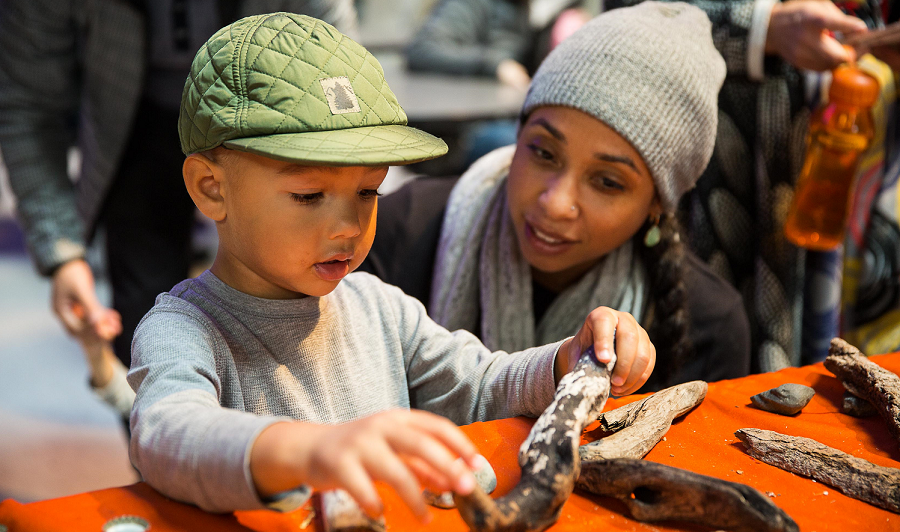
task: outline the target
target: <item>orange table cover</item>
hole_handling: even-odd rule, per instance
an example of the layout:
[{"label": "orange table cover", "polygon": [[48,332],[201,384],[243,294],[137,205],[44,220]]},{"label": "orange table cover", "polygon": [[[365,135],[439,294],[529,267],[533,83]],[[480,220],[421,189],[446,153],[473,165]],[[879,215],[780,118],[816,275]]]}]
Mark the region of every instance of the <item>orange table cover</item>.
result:
[{"label": "orange table cover", "polygon": [[[666,437],[647,455],[646,459],[727,480],[741,482],[764,492],[797,522],[802,531],[900,531],[900,516],[841,494],[837,489],[749,458],[734,433],[738,428],[755,427],[813,439],[884,467],[899,467],[900,444],[892,439],[882,418],[857,419],[840,413],[843,390],[838,380],[820,364],[710,384],[704,403],[673,424]],[[269,511],[246,511],[225,515],[210,514],[162,496],[144,483],[97,491],[23,505],[11,499],[0,503],[0,522],[12,531],[100,531],[106,521],[121,515],[137,515],[149,521],[152,532],[214,530],[223,532],[316,530],[308,507],[285,515]],[[645,531],[706,530],[701,527],[672,523],[644,524],[630,518],[626,508],[616,500],[594,496],[576,491],[564,506],[559,520],[550,531]],[[498,478],[497,497],[512,489],[520,476],[515,456],[533,421],[518,418],[470,425],[463,428],[495,468]],[[814,387],[816,395],[800,414],[789,418],[750,407],[749,396],[790,381]],[[389,530],[468,530],[455,510],[432,510],[433,522],[421,526],[393,492],[380,485]],[[900,373],[900,353],[870,357],[874,362],[896,373]],[[609,400],[606,411],[638,399],[644,395]],[[586,441],[596,437],[594,424],[585,433]]]}]

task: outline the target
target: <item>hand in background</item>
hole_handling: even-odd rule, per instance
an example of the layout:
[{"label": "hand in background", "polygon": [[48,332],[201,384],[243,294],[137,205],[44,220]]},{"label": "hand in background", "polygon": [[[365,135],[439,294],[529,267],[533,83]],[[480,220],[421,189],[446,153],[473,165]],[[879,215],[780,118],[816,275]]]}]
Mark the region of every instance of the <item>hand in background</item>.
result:
[{"label": "hand in background", "polygon": [[496,75],[498,80],[502,83],[524,91],[528,89],[531,80],[526,68],[518,62],[512,59],[505,59],[497,66]]},{"label": "hand in background", "polygon": [[88,264],[81,258],[66,263],[57,269],[52,278],[51,306],[54,312],[70,334],[80,339],[84,337],[94,337],[107,341],[111,340],[121,333],[121,316],[114,310],[103,306],[97,298],[93,274]]},{"label": "hand in background", "polygon": [[81,258],[64,264],[53,274],[51,302],[53,310],[68,332],[78,340],[82,347],[91,372],[91,384],[96,388],[104,388],[113,377],[113,365],[118,363],[110,342],[122,332],[121,319],[119,313],[100,304],[96,294],[93,274],[88,264]]},{"label": "hand in background", "polygon": [[261,432],[251,451],[250,468],[258,493],[263,497],[305,484],[320,490],[340,488],[346,490],[373,519],[383,513],[383,506],[372,482],[381,480],[392,487],[422,522],[427,522],[429,514],[422,491],[422,484],[436,492],[451,490],[461,494],[469,494],[476,485],[472,471],[480,466],[476,448],[456,425],[441,416],[422,411],[392,410],[340,425],[321,425],[298,422],[276,423]]},{"label": "hand in background", "polygon": [[655,366],[656,351],[646,331],[641,327],[630,313],[617,311],[606,307],[598,307],[589,314],[580,330],[573,338],[562,344],[556,359],[555,377],[557,382],[567,373],[572,370],[582,354],[589,346],[593,345],[598,361],[602,363],[611,361],[615,341],[616,363],[611,377],[612,393],[620,396],[632,393],[646,382]]},{"label": "hand in background", "polygon": [[849,49],[843,47],[829,32],[838,31],[847,34],[867,30],[866,24],[862,20],[845,14],[830,1],[814,0],[794,0],[774,5],[771,13],[765,49],[766,53],[779,55],[796,68],[819,71],[830,70],[845,62],[855,60],[855,54]]},{"label": "hand in background", "polygon": [[[894,45],[892,46],[881,46],[875,47],[869,50],[875,57],[885,63],[895,72],[900,71],[900,46]],[[858,52],[860,56],[866,51],[862,50]]]}]

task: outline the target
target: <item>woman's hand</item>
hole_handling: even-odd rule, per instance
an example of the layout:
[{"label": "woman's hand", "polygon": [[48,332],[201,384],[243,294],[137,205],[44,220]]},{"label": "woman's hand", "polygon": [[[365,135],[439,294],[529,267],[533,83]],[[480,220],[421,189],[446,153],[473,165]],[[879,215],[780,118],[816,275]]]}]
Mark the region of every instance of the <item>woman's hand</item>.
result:
[{"label": "woman's hand", "polygon": [[455,424],[440,416],[422,411],[392,410],[340,425],[321,425],[297,422],[276,423],[261,432],[251,451],[250,468],[258,493],[264,497],[305,484],[320,490],[340,488],[346,490],[373,519],[383,513],[383,505],[372,482],[383,481],[394,489],[422,522],[427,522],[429,516],[421,484],[436,492],[452,490],[460,494],[471,494],[476,482],[472,471],[482,465],[475,447]]},{"label": "woman's hand", "polygon": [[580,356],[589,346],[593,345],[599,363],[609,363],[614,352],[617,358],[611,380],[613,394],[621,396],[632,393],[641,387],[650,376],[655,365],[656,351],[646,331],[641,327],[630,313],[617,311],[607,307],[598,307],[589,314],[579,332],[571,339],[562,344],[558,353],[554,370],[556,382],[573,369]]},{"label": "woman's hand", "polygon": [[814,0],[793,0],[774,4],[771,12],[765,48],[766,53],[779,55],[792,65],[798,68],[819,71],[830,70],[841,64],[855,59],[852,49],[844,48],[829,32],[838,31],[847,34],[868,30],[865,23],[860,19],[845,14],[830,1]]}]

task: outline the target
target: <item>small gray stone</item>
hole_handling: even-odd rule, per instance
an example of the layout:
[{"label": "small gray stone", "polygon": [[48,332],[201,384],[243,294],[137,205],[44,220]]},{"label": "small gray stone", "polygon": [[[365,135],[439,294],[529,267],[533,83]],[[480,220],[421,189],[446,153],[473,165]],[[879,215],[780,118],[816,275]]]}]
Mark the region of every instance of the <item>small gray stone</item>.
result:
[{"label": "small gray stone", "polygon": [[492,467],[488,461],[482,457],[483,463],[481,467],[475,471],[475,477],[478,484],[486,494],[491,494],[496,489],[497,483],[497,477]]},{"label": "small gray stone", "polygon": [[455,508],[455,502],[453,498],[453,492],[447,491],[437,494],[427,489],[422,492],[426,500],[429,504],[438,508],[447,509]]},{"label": "small gray stone", "polygon": [[[497,477],[490,463],[484,457],[479,456],[482,463],[481,467],[474,472],[475,479],[477,483],[485,493],[490,494],[496,489],[497,483]],[[438,494],[436,494],[428,490],[424,490],[424,495],[428,503],[439,508],[450,509],[455,508],[455,503],[453,499],[453,493],[448,491]]]},{"label": "small gray stone", "polygon": [[751,397],[751,401],[754,406],[763,410],[784,415],[792,415],[801,411],[809,402],[815,394],[814,389],[804,385],[792,383],[788,383],[766,391]]},{"label": "small gray stone", "polygon": [[842,405],[842,412],[851,416],[860,418],[873,416],[878,414],[878,412],[874,406],[868,401],[857,396],[849,392],[845,392]]}]

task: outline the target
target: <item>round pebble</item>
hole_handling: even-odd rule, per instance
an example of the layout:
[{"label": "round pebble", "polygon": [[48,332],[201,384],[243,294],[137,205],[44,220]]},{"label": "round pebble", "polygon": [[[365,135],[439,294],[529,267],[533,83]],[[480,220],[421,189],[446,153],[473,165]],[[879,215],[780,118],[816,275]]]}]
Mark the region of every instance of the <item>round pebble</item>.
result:
[{"label": "round pebble", "polygon": [[816,392],[810,387],[804,385],[792,383],[788,383],[750,397],[752,404],[759,409],[783,415],[793,415],[801,411],[809,402]]}]

